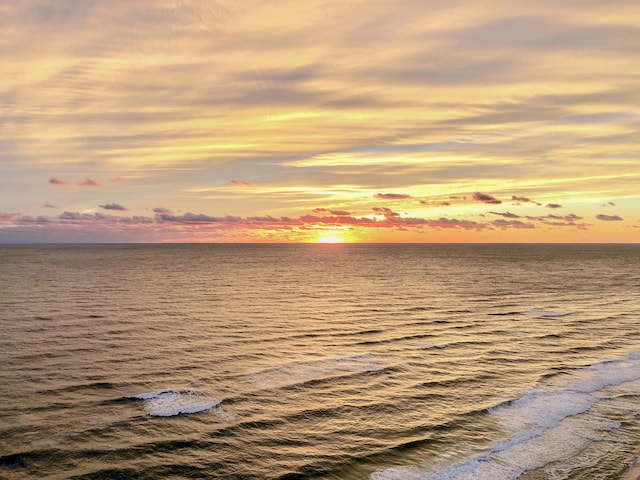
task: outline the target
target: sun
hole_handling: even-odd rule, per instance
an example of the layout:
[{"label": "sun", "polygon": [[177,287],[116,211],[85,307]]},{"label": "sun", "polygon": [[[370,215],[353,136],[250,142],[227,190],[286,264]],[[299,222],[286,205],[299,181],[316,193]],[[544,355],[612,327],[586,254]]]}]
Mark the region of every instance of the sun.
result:
[{"label": "sun", "polygon": [[336,244],[345,242],[341,235],[334,232],[330,232],[330,233],[321,234],[318,238],[317,242],[319,243],[330,244]]}]

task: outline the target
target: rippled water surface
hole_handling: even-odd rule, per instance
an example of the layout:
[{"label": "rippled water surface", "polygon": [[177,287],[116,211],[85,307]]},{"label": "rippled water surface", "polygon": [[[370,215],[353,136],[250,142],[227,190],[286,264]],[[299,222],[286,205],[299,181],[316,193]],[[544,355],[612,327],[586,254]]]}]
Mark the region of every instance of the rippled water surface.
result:
[{"label": "rippled water surface", "polygon": [[190,478],[269,479],[283,478],[460,480],[465,479],[617,479],[640,451],[640,245],[113,245],[109,246],[0,246],[0,478]]}]

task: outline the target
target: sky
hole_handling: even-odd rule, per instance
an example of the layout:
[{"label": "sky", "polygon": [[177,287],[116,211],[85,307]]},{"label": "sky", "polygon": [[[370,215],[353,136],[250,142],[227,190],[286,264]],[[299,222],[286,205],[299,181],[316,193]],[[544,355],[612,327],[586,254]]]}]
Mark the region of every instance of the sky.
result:
[{"label": "sky", "polygon": [[640,3],[636,0],[449,0],[235,0],[0,0],[0,243],[119,242],[640,242]]}]

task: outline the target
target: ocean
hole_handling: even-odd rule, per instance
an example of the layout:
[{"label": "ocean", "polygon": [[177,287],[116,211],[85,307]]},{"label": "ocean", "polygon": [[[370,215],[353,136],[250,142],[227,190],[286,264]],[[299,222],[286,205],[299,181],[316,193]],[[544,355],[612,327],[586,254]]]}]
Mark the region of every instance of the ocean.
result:
[{"label": "ocean", "polygon": [[286,245],[211,244],[205,245],[56,245],[0,246],[0,479],[187,479],[277,479],[468,480],[619,479],[640,451],[640,245],[488,245],[306,244]]}]

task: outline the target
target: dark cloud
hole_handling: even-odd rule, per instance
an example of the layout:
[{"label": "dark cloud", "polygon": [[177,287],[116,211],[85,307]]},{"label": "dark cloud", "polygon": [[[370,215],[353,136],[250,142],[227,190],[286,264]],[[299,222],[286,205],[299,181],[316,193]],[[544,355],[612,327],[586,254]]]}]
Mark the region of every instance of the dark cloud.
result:
[{"label": "dark cloud", "polygon": [[128,211],[129,209],[119,204],[115,203],[110,204],[99,205],[99,208],[100,207],[107,210],[122,211]]},{"label": "dark cloud", "polygon": [[523,197],[512,195],[512,201],[517,202],[525,203],[529,203],[533,201],[527,197]]},{"label": "dark cloud", "polygon": [[392,200],[396,200],[407,199],[411,198],[411,196],[406,194],[388,193],[376,193],[373,197],[377,199]]},{"label": "dark cloud", "polygon": [[337,216],[350,216],[351,214],[350,212],[343,210],[336,210],[324,208],[317,208],[312,211],[314,213],[323,213],[327,212]]},{"label": "dark cloud", "polygon": [[501,204],[502,202],[503,201],[497,199],[490,195],[479,192],[475,192],[474,194],[473,192],[473,198],[474,200],[489,204]]},{"label": "dark cloud", "polygon": [[44,204],[43,207],[48,208],[56,209],[60,207],[59,206],[52,204]]},{"label": "dark cloud", "polygon": [[518,215],[510,212],[503,212],[505,213],[497,212],[488,212],[494,215],[497,215],[502,216],[505,218],[510,218],[515,219],[520,218],[522,217]]},{"label": "dark cloud", "polygon": [[554,209],[562,208],[562,205],[554,203],[550,203],[546,205],[547,208]]},{"label": "dark cloud", "polygon": [[32,217],[34,216],[25,215],[27,216],[21,216],[15,220],[17,224],[48,224],[52,222],[52,220],[50,217],[42,216]]},{"label": "dark cloud", "polygon": [[596,218],[603,221],[621,221],[624,219],[617,215],[612,215],[598,214]]},{"label": "dark cloud", "polygon": [[66,211],[55,218],[63,223],[88,223],[111,224],[149,224],[153,223],[153,219],[149,217],[138,216],[128,217],[123,217],[96,212],[97,213],[83,213]]},{"label": "dark cloud", "polygon": [[223,217],[218,217],[201,214],[196,214],[189,212],[182,215],[158,214],[157,217],[160,221],[166,222],[190,224],[226,223],[232,223],[241,222],[242,218],[228,215]]},{"label": "dark cloud", "polygon": [[101,187],[104,185],[103,184],[92,179],[87,177],[85,177],[85,179],[77,183],[78,186],[87,187]]},{"label": "dark cloud", "polygon": [[69,185],[69,182],[66,181],[57,177],[52,177],[49,179],[49,183],[58,186],[62,186]]},{"label": "dark cloud", "polygon": [[[510,212],[488,212],[505,218],[485,223],[455,218],[436,218],[404,217],[399,213],[387,207],[373,207],[374,217],[356,217],[343,210],[324,208],[315,208],[312,213],[295,218],[288,217],[260,216],[241,217],[228,215],[216,216],[190,212],[179,215],[170,214],[168,209],[157,207],[155,217],[119,216],[102,213],[82,213],[66,211],[56,217],[38,216],[25,216],[18,214],[0,214],[0,221],[6,225],[0,232],[7,239],[13,235],[33,233],[31,227],[40,229],[39,238],[50,233],[52,239],[64,234],[64,228],[72,229],[77,234],[82,233],[81,241],[100,238],[120,232],[127,238],[149,239],[164,238],[195,238],[203,235],[233,235],[232,231],[251,230],[274,231],[296,231],[310,230],[322,225],[349,228],[409,230],[423,231],[427,228],[478,231],[485,229],[536,229],[535,221],[551,227],[586,229],[589,225],[577,223],[582,217],[572,214],[562,216],[550,215],[535,217],[525,217],[527,221],[518,220],[519,216]],[[119,210],[119,204],[105,204],[100,207],[110,210]],[[601,215],[600,220],[622,220],[618,218]]]},{"label": "dark cloud", "polygon": [[526,216],[525,218],[530,221],[540,222],[545,225],[553,227],[575,227],[581,230],[586,230],[590,225],[586,223],[580,223],[578,222],[584,218],[575,214],[559,215],[549,214],[551,215],[539,216]]},{"label": "dark cloud", "polygon": [[157,207],[153,209],[154,214],[155,213],[162,214],[172,214],[173,212],[172,210],[160,207]]}]

